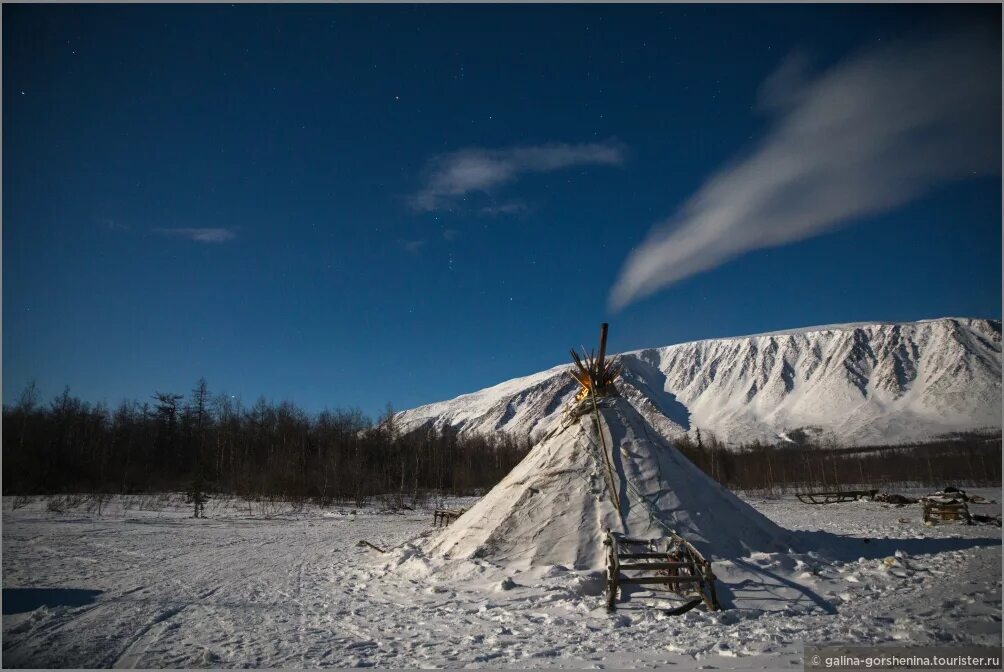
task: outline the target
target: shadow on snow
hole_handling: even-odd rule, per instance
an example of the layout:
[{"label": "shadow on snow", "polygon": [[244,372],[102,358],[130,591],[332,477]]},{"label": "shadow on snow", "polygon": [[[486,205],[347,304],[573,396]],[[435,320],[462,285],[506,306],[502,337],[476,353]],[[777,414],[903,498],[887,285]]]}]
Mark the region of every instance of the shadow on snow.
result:
[{"label": "shadow on snow", "polygon": [[69,588],[2,588],[2,613],[5,615],[29,612],[42,607],[52,608],[61,606],[72,607],[86,606],[93,603],[103,591],[96,590]]}]

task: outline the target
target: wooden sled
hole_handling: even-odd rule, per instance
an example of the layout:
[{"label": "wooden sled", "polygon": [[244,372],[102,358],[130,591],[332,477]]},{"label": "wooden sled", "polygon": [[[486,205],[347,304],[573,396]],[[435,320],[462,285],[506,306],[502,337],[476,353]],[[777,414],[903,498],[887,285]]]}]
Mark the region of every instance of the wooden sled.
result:
[{"label": "wooden sled", "polygon": [[917,499],[893,493],[889,493],[881,492],[873,497],[873,501],[874,501],[886,504],[891,504],[900,507],[910,504],[916,504],[919,500]]},{"label": "wooden sled", "polygon": [[943,522],[952,522],[957,521],[968,525],[973,523],[966,500],[947,497],[923,497],[921,501],[923,508],[923,520],[925,524],[934,525]]},{"label": "wooden sled", "polygon": [[721,610],[715,588],[715,577],[710,563],[688,542],[678,535],[652,540],[635,539],[607,530],[603,542],[607,549],[607,611],[615,611],[619,586],[628,584],[660,586],[688,600],[685,604],[669,611],[671,615],[684,613],[703,603],[709,611]]},{"label": "wooden sled", "polygon": [[863,497],[874,498],[879,490],[858,490],[856,491],[835,491],[804,493],[796,493],[797,498],[804,503],[817,505],[828,504],[843,502],[855,501]]},{"label": "wooden sled", "polygon": [[447,526],[466,512],[466,509],[450,510],[452,509],[436,509],[434,512],[434,516],[433,527],[443,527]]}]

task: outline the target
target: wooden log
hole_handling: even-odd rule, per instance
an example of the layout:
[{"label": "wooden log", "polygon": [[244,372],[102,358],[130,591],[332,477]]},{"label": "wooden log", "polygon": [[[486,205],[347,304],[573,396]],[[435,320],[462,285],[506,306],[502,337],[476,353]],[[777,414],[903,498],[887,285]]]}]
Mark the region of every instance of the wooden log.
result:
[{"label": "wooden log", "polygon": [[368,541],[364,540],[360,540],[357,544],[357,546],[362,547],[368,547],[373,549],[381,553],[386,553],[385,550],[375,545]]}]

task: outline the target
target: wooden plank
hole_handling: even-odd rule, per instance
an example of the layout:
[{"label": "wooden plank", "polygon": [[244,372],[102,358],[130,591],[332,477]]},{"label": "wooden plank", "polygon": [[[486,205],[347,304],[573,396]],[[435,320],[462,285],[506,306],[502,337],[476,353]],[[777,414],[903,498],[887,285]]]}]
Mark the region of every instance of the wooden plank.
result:
[{"label": "wooden plank", "polygon": [[656,577],[623,577],[618,577],[618,584],[662,584],[685,583],[695,583],[702,582],[704,578],[697,576],[669,577],[670,576]]},{"label": "wooden plank", "polygon": [[619,566],[620,570],[625,571],[663,570],[687,568],[692,570],[696,575],[697,569],[694,563],[686,562],[656,562],[652,563],[624,564]]},{"label": "wooden plank", "polygon": [[640,552],[636,553],[619,553],[617,557],[621,560],[648,559],[668,559],[668,554],[664,552]]},{"label": "wooden plank", "polygon": [[644,539],[625,537],[617,537],[618,543],[622,545],[627,544],[636,544],[647,545],[653,540],[649,539]]}]

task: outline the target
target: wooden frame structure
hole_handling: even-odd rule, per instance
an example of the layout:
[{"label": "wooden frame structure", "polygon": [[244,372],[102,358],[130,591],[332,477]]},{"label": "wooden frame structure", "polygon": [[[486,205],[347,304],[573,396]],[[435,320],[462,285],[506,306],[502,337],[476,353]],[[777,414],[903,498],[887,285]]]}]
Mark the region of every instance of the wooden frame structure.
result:
[{"label": "wooden frame structure", "polygon": [[466,509],[456,509],[458,510],[446,509],[435,509],[434,514],[433,527],[446,527],[466,512]]},{"label": "wooden frame structure", "polygon": [[[635,539],[607,530],[603,542],[607,547],[607,611],[615,611],[618,588],[627,584],[660,586],[690,600],[669,613],[675,614],[685,613],[703,602],[709,611],[721,610],[715,587],[715,578],[711,565],[689,542],[675,534],[665,538],[649,540]],[[665,547],[659,551],[660,544]]]},{"label": "wooden frame structure", "polygon": [[942,522],[949,522],[958,521],[968,525],[973,523],[967,503],[964,499],[925,497],[920,500],[923,507],[923,523],[932,525]]},{"label": "wooden frame structure", "polygon": [[822,492],[818,492],[796,493],[797,498],[804,503],[817,505],[828,504],[843,502],[855,501],[863,497],[873,498],[878,494],[878,490],[871,490],[830,491]]}]

